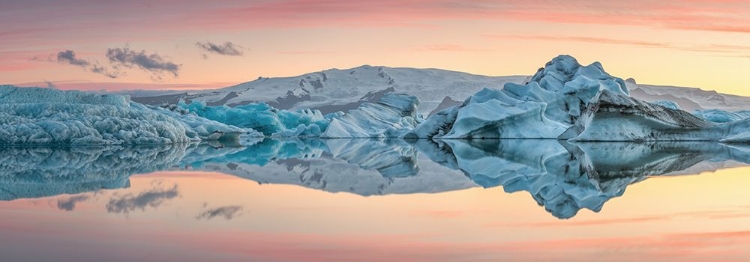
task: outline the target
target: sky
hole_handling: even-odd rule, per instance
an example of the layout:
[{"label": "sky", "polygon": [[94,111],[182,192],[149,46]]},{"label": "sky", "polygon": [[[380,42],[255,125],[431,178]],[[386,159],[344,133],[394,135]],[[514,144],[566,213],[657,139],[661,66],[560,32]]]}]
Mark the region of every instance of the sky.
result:
[{"label": "sky", "polygon": [[366,64],[396,67],[437,68],[494,76],[532,74],[555,56],[562,54],[574,55],[583,65],[599,60],[610,74],[624,78],[634,78],[639,83],[697,87],[731,94],[750,95],[750,17],[750,0],[609,0],[494,0],[392,0],[370,1],[333,0],[249,0],[205,1],[184,0],[124,1],[68,0],[0,0],[0,84],[33,85],[90,90],[219,88],[264,77],[292,76],[333,68],[350,68]]}]

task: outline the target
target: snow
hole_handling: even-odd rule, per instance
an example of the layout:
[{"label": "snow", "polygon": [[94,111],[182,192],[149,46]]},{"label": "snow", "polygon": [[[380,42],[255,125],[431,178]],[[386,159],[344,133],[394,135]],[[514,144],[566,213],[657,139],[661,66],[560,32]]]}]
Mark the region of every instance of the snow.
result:
[{"label": "snow", "polygon": [[220,89],[183,91],[184,94],[177,94],[173,91],[165,92],[163,96],[156,93],[144,94],[133,92],[134,100],[155,104],[168,103],[176,104],[179,99],[205,102],[209,105],[226,105],[232,107],[245,104],[264,103],[278,109],[294,111],[304,109],[320,110],[324,114],[355,109],[365,102],[376,103],[384,93],[405,93],[417,97],[420,101],[419,114],[426,116],[440,105],[446,98],[457,101],[462,101],[467,97],[484,88],[500,88],[507,82],[519,83],[527,76],[507,76],[499,77],[483,76],[437,69],[392,68],[380,66],[362,66],[348,69],[332,69],[291,77],[260,78],[256,80]]}]

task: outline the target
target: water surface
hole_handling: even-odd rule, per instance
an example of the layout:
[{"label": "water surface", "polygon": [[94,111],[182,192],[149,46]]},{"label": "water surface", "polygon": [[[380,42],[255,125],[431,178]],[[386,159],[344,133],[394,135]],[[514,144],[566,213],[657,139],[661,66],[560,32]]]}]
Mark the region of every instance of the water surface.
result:
[{"label": "water surface", "polygon": [[574,144],[548,140],[413,141],[393,140],[265,140],[249,146],[218,144],[91,148],[0,148],[0,214],[3,218],[0,241],[4,261],[468,261],[634,261],[744,261],[750,253],[750,193],[746,188],[750,146],[710,143],[590,143]]}]

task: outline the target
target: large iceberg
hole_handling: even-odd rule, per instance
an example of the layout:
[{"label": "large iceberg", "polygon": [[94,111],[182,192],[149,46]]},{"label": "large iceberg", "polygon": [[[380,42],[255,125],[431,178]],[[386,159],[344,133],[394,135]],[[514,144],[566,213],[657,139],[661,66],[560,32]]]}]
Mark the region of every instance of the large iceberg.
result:
[{"label": "large iceberg", "polygon": [[110,94],[99,94],[76,91],[62,91],[54,89],[34,88],[23,88],[7,86],[0,86],[0,144],[47,145],[53,144],[60,145],[162,144],[179,143],[204,140],[234,139],[247,130],[204,119],[168,113],[166,110],[154,110],[141,104],[131,102],[128,97]]},{"label": "large iceberg", "polygon": [[645,141],[672,140],[742,142],[750,141],[750,113],[742,111],[733,113],[717,110],[696,111],[694,115],[680,109],[676,104],[668,101],[661,101],[650,103],[631,97],[626,84],[622,79],[609,75],[598,62],[583,67],[571,56],[562,55],[555,58],[538,71],[525,85],[507,83],[502,90],[485,89],[466,99],[461,105],[445,109],[435,114],[402,137],[412,138],[475,139],[496,138],[538,138],[583,141]]},{"label": "large iceberg", "polygon": [[598,62],[582,67],[572,56],[558,56],[541,68],[525,85],[507,83],[502,90],[485,89],[470,97],[460,106],[446,109],[434,115],[406,136],[412,138],[427,138],[432,137],[453,138],[557,138],[576,122],[591,100],[604,90],[628,95],[627,87],[622,79],[614,77],[605,72]]}]

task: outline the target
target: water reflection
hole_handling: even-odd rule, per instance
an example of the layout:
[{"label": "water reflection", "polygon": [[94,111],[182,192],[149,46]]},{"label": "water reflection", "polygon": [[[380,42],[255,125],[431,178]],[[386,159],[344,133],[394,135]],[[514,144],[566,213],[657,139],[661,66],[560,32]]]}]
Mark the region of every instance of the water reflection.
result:
[{"label": "water reflection", "polygon": [[20,198],[38,198],[63,194],[74,194],[94,191],[102,189],[115,189],[129,186],[129,176],[135,174],[143,174],[168,169],[180,163],[187,151],[188,145],[182,144],[161,146],[128,148],[124,147],[83,148],[0,148],[0,200],[12,200]]},{"label": "water reflection", "polygon": [[[653,176],[694,174],[742,165],[750,161],[750,146],[702,142],[614,143],[569,143],[553,140],[417,140],[413,141],[353,139],[311,140],[279,140],[267,139],[248,146],[218,144],[152,146],[148,147],[64,148],[0,148],[0,199],[38,198],[63,194],[73,194],[128,187],[130,176],[164,170],[190,170],[219,172],[266,184],[290,184],[331,192],[347,192],[365,196],[376,195],[446,192],[479,186],[487,188],[501,186],[507,192],[527,191],[540,206],[557,218],[572,218],[583,208],[598,212],[608,200],[622,195],[628,186]],[[150,189],[136,194],[112,195],[106,206],[109,213],[124,213],[156,207],[180,196],[178,185],[154,184]],[[243,213],[243,207],[238,205],[211,207],[207,205],[195,218],[208,220],[219,218],[229,220]],[[72,212],[78,203],[88,200],[92,196],[80,195],[58,200],[57,208]]]}]

